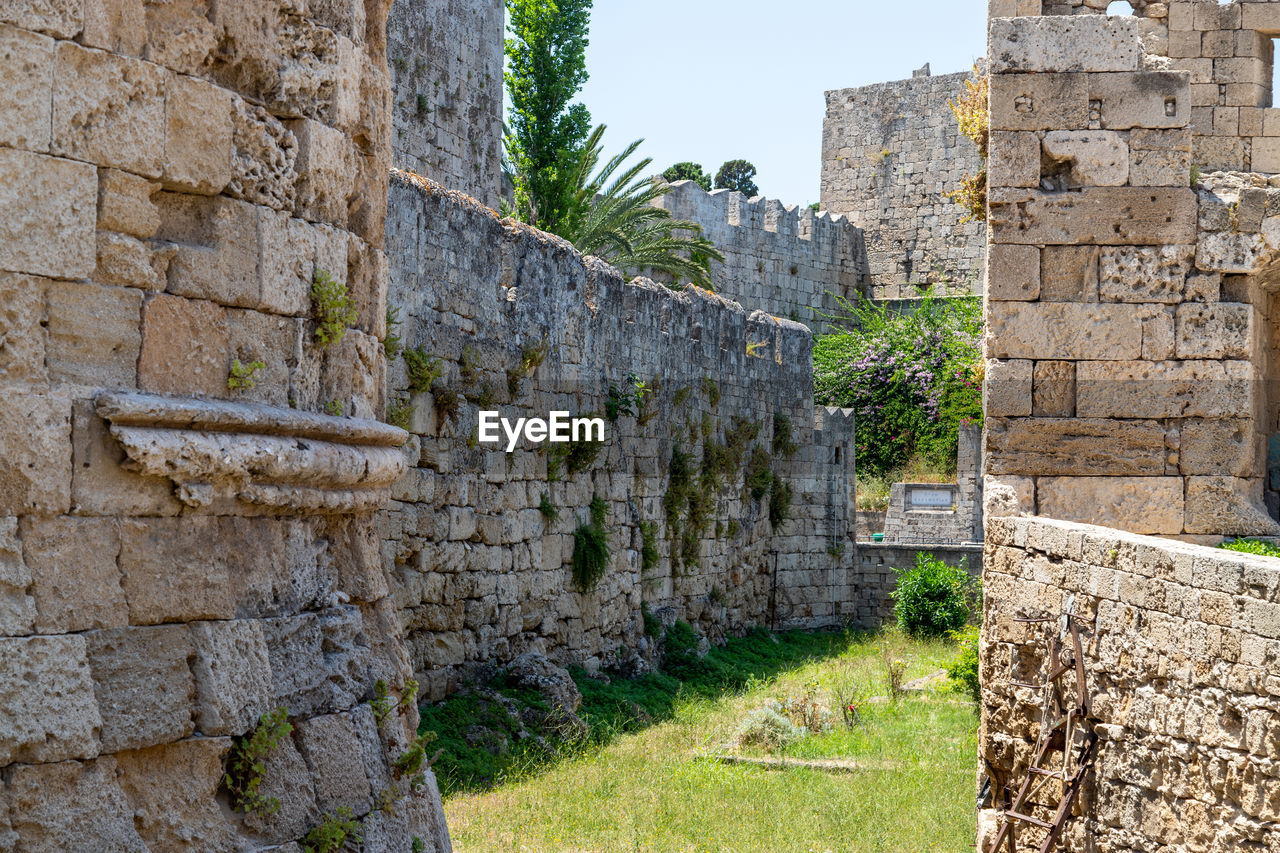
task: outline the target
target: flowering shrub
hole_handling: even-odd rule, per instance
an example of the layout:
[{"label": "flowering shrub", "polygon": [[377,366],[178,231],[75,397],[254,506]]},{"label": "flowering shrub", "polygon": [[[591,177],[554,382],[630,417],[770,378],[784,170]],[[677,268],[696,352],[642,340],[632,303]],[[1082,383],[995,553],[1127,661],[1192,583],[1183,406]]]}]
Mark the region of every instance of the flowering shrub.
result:
[{"label": "flowering shrub", "polygon": [[939,470],[954,472],[960,425],[982,421],[981,304],[978,298],[937,299],[926,295],[918,301],[914,311],[902,312],[861,299],[856,303],[841,300],[843,314],[830,319],[845,331],[817,337],[814,342],[815,392],[818,403],[855,409],[857,466],[860,476],[883,476],[906,464],[913,455],[922,454]]}]

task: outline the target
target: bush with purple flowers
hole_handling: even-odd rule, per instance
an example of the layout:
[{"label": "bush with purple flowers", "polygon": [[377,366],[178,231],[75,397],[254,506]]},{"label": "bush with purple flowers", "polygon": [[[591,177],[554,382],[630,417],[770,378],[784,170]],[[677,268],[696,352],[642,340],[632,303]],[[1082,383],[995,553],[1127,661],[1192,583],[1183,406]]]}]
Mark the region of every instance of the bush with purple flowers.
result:
[{"label": "bush with purple flowers", "polygon": [[938,470],[955,471],[959,426],[982,420],[981,301],[973,297],[937,298],[926,295],[917,300],[913,310],[904,311],[859,297],[858,302],[841,301],[842,313],[829,319],[843,331],[814,338],[815,396],[820,404],[853,408],[856,414],[857,463],[860,475],[883,476],[903,466],[915,456],[920,456]]}]

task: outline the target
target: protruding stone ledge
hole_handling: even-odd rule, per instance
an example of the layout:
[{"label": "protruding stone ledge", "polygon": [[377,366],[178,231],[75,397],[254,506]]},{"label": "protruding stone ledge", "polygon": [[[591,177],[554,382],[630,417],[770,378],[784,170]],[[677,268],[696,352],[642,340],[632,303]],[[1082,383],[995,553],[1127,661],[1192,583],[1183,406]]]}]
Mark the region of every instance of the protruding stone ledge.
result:
[{"label": "protruding stone ledge", "polygon": [[398,448],[408,440],[408,432],[374,421],[331,417],[252,403],[235,403],[132,393],[107,393],[96,398],[96,409],[126,453],[125,468],[147,475],[164,477],[175,483],[177,497],[188,506],[200,509],[262,507],[288,512],[351,514],[375,509],[389,497],[391,485],[406,471],[407,462]]}]

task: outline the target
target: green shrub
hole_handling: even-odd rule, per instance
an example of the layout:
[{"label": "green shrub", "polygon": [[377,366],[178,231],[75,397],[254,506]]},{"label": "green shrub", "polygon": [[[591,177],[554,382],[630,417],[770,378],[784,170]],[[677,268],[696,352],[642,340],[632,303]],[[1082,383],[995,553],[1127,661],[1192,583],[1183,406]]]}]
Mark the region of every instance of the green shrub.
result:
[{"label": "green shrub", "polygon": [[1236,552],[1272,557],[1280,557],[1280,545],[1270,542],[1254,539],[1237,539],[1219,544],[1219,548]]},{"label": "green shrub", "polygon": [[642,617],[645,635],[655,639],[661,638],[662,632],[662,627],[660,619],[652,613],[648,606],[647,602],[642,601],[641,608]]},{"label": "green shrub", "polygon": [[912,637],[939,637],[961,630],[969,618],[970,610],[968,600],[973,584],[965,568],[949,565],[930,554],[922,553],[917,556],[916,566],[898,573],[897,586],[892,594],[898,626]]},{"label": "green shrub", "polygon": [[591,502],[589,509],[590,520],[580,525],[574,533],[575,542],[571,565],[573,579],[578,591],[585,594],[594,590],[607,570],[610,553],[607,531],[604,526],[607,520],[608,506],[604,500],[596,496]]},{"label": "green shrub", "polygon": [[642,573],[647,573],[659,563],[660,556],[657,546],[658,531],[656,523],[651,521],[641,522],[639,526],[642,538],[641,561]]},{"label": "green shrub", "polygon": [[255,374],[265,368],[265,363],[259,360],[254,360],[245,365],[236,357],[231,366],[227,383],[228,389],[232,391],[254,389],[257,385]]},{"label": "green shrub", "polygon": [[543,492],[540,499],[539,510],[547,524],[551,524],[558,520],[559,514],[559,510],[551,501],[548,493]]},{"label": "green shrub", "polygon": [[958,655],[947,668],[949,680],[955,687],[968,693],[976,703],[980,701],[979,666],[979,643],[980,629],[976,626],[967,626],[955,635],[959,648]]},{"label": "green shrub", "polygon": [[690,624],[684,621],[677,621],[672,627],[666,630],[662,642],[663,655],[661,669],[664,673],[681,680],[688,680],[696,678],[703,674],[705,667],[703,660],[698,657],[697,652],[699,638],[696,632]]},{"label": "green shrub", "polygon": [[406,365],[409,382],[409,390],[413,393],[427,393],[444,372],[444,367],[440,359],[421,348],[404,350],[403,354]]},{"label": "green shrub", "polygon": [[745,488],[753,500],[760,501],[769,493],[773,480],[773,474],[770,469],[772,458],[769,452],[761,446],[757,445],[753,451],[746,468]]}]

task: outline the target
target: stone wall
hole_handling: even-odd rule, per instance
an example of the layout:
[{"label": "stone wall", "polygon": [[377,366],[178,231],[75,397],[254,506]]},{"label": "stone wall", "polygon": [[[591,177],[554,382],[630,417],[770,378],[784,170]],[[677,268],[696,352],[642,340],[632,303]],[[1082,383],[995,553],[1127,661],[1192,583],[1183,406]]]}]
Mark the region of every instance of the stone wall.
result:
[{"label": "stone wall", "polygon": [[[982,497],[981,452],[982,428],[974,424],[960,427],[958,439],[957,478],[955,484],[911,483],[894,483],[891,489],[890,501],[883,528],[885,544],[956,544],[982,541]],[[938,506],[933,500],[948,490],[951,498],[950,505]],[[912,493],[925,493],[920,498],[914,497]]]},{"label": "stone wall", "polygon": [[504,6],[502,0],[393,0],[388,25],[388,56],[394,94],[392,147],[394,165],[429,177],[442,185],[465,192],[496,210],[501,190]]},{"label": "stone wall", "polygon": [[[986,472],[1023,511],[1151,534],[1215,537],[1280,530],[1264,505],[1268,438],[1277,431],[1269,319],[1273,314],[1269,269],[1280,241],[1280,204],[1267,176],[1204,172],[1190,188],[1191,164],[1203,127],[1194,127],[1197,98],[1193,72],[1160,70],[1167,60],[1143,52],[1145,24],[1140,19],[1086,15],[993,19],[991,30],[990,258],[987,291]],[[1241,5],[1175,3],[1168,7],[1171,23],[1190,13],[1239,14]]]},{"label": "stone wall", "polygon": [[965,211],[945,194],[958,188],[961,179],[984,168],[976,147],[959,133],[948,102],[963,95],[969,72],[933,77],[925,76],[861,88],[827,91],[827,110],[823,136],[821,205],[829,213],[846,216],[864,230],[871,297],[885,299],[917,296],[916,284],[948,283],[947,292],[980,293],[982,284],[986,236],[982,222],[961,223]]},{"label": "stone wall", "polygon": [[[848,614],[852,565],[852,421],[843,412],[813,408],[810,331],[693,288],[679,294],[641,278],[628,283],[607,265],[580,256],[560,239],[518,224],[424,179],[403,174],[393,178],[388,229],[391,304],[400,311],[404,343],[441,359],[444,370],[432,393],[411,394],[404,359],[391,366],[392,393],[411,404],[416,460],[382,518],[385,553],[416,668],[429,696],[440,697],[471,667],[537,649],[561,661],[630,665],[627,657],[646,649],[640,606],[671,607],[712,637],[759,624],[787,627],[837,624]],[[476,441],[479,409],[499,410],[507,417],[547,417],[550,411],[606,414],[609,391],[633,398],[637,381],[648,385],[643,410],[607,422],[607,442],[565,454],[523,444],[512,453]],[[583,595],[571,580],[575,535],[595,495],[606,501],[611,562],[597,589]],[[752,459],[793,491],[789,520],[776,527],[770,522],[768,493],[755,500],[745,483]],[[457,418],[446,417],[456,396],[464,398]],[[681,488],[691,486],[695,510]],[[646,537],[653,550],[645,564]]]},{"label": "stone wall", "polygon": [[[403,432],[376,422],[316,414],[328,407],[369,419],[383,407],[383,233],[390,133],[382,3],[260,3],[5,2],[0,13],[0,399],[0,769],[0,848],[21,851],[290,849],[328,814],[347,807],[362,823],[368,850],[406,850],[417,835],[432,849],[449,849],[430,773],[420,794],[391,769],[417,724],[414,708],[377,724],[366,700],[380,678],[397,694],[411,672],[378,556],[371,512],[404,469]],[[267,757],[260,793],[281,800],[274,815],[236,813],[222,782],[232,743],[278,706],[287,709],[294,730]],[[318,345],[308,291],[317,270],[345,283],[356,309],[340,344]],[[262,363],[251,387],[230,390],[234,361]],[[388,797],[395,811],[374,810],[375,799]]]},{"label": "stone wall", "polygon": [[[1280,721],[1275,712],[1280,680],[1280,561],[1035,517],[988,520],[984,583],[985,618],[982,640],[982,719],[978,746],[992,789],[991,810],[1007,805],[1010,787],[1020,785],[1040,727],[1040,692],[1014,683],[1040,683],[1049,632],[1061,630],[1056,618],[1072,612],[1081,627],[1086,683],[1093,718],[1085,725],[1102,739],[1068,824],[1062,849],[1104,852],[1141,850],[1226,850],[1273,853],[1280,842],[1280,773],[1274,760],[1280,749]],[[1048,820],[1059,789],[1055,782],[1045,787],[1030,815]],[[983,812],[981,850],[990,853],[999,812]],[[1039,849],[1039,830],[1022,823],[1018,828],[1018,848]],[[1016,620],[1055,617],[1051,626]]]},{"label": "stone wall", "polygon": [[700,223],[704,234],[725,256],[725,263],[713,262],[712,275],[716,293],[751,310],[761,310],[808,325],[815,330],[826,327],[822,316],[840,311],[837,297],[852,299],[861,292],[866,280],[864,234],[844,217],[786,206],[775,200],[760,198],[748,199],[740,193],[720,189],[708,194],[692,181],[682,181],[655,203],[676,217]]}]

